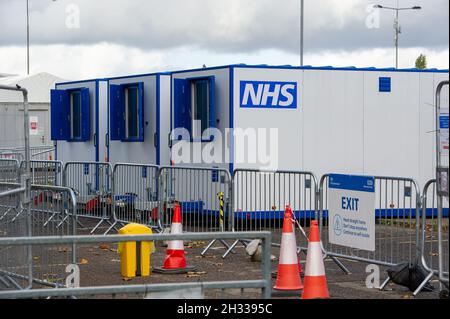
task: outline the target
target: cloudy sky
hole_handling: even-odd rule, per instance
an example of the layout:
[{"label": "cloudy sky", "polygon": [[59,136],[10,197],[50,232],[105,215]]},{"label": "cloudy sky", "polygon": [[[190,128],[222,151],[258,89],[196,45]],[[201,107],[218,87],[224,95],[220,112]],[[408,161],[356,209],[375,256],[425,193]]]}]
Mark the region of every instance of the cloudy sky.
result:
[{"label": "cloudy sky", "polygon": [[[30,0],[31,56],[31,73],[46,71],[67,79],[75,79],[171,70],[236,63],[258,64],[299,65],[300,0],[72,0]],[[393,45],[393,11],[382,10],[378,12],[371,10],[374,0],[305,0],[305,64],[314,65],[392,67],[395,63],[395,53]],[[449,0],[400,0],[400,7],[423,6],[421,11],[403,11],[400,15],[402,30],[400,41],[400,67],[413,67],[415,59],[421,52],[428,56],[428,67],[449,68]],[[24,74],[26,70],[26,0],[0,0],[0,73]],[[397,6],[397,0],[377,0],[381,4],[387,6]]]}]

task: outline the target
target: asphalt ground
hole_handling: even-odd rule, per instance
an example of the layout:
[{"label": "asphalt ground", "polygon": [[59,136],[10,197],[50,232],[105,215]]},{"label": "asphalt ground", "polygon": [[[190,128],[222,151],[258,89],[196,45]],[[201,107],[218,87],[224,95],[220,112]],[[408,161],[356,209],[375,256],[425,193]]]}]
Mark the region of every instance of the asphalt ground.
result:
[{"label": "asphalt ground", "polygon": [[[81,286],[123,285],[138,284],[195,282],[261,279],[261,263],[252,261],[246,253],[243,245],[239,244],[235,250],[235,254],[229,254],[226,259],[221,258],[226,249],[218,242],[207,253],[203,258],[200,254],[209,242],[185,242],[186,259],[189,266],[195,266],[196,270],[187,274],[161,274],[152,272],[149,277],[123,278],[120,272],[120,257],[117,251],[117,245],[113,244],[80,245],[77,249],[77,259],[80,269]],[[347,275],[332,259],[328,258],[324,260],[330,296],[333,299],[439,299],[439,284],[436,278],[432,279],[431,283],[436,289],[432,292],[425,291],[414,297],[408,288],[391,283],[382,292],[377,288],[366,288],[366,279],[369,274],[366,270],[368,264],[344,259],[340,260],[352,273]],[[397,237],[393,236],[391,227],[377,227],[377,253],[375,257],[388,260],[398,254],[406,257],[410,256],[412,239],[410,229],[395,232]],[[261,289],[229,289],[227,290],[204,290],[205,298],[217,298],[222,299],[233,298],[254,299],[261,298]],[[166,248],[162,242],[156,242],[156,251],[151,257],[151,267],[158,267],[162,266],[166,253]],[[427,246],[431,249],[425,253],[436,263],[436,251],[435,238],[427,238]],[[277,270],[279,251],[279,247],[272,247],[271,253],[275,257],[271,264],[273,273]],[[299,299],[300,294],[286,295],[273,291],[273,298]],[[97,296],[97,298],[143,298],[142,294],[140,295]],[[388,267],[380,266],[380,284],[386,279]],[[277,243],[280,239],[280,231],[276,229],[273,233],[273,242]],[[306,257],[305,253],[300,253],[303,270]],[[87,234],[91,228],[79,229],[79,234]],[[445,235],[448,248],[448,231]],[[83,222],[85,226],[90,226],[89,222]],[[105,229],[100,228],[97,233],[101,233]],[[275,285],[275,277],[271,283]],[[64,253],[59,249],[59,254]],[[302,236],[297,234],[298,239]]]}]

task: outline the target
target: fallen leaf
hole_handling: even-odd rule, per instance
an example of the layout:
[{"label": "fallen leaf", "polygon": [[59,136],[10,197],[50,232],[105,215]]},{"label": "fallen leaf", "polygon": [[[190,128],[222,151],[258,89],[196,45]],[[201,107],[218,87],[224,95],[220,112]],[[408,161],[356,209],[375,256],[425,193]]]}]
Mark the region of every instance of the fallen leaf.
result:
[{"label": "fallen leaf", "polygon": [[108,249],[112,252],[118,253],[118,250],[116,249],[110,248],[112,249]]},{"label": "fallen leaf", "polygon": [[84,258],[83,257],[80,261],[80,264],[83,265],[88,264],[88,260]]},{"label": "fallen leaf", "polygon": [[64,252],[68,252],[68,248],[66,247],[59,247],[58,250],[58,252],[63,253]]},{"label": "fallen leaf", "polygon": [[132,280],[132,278],[124,277],[123,276],[122,280],[128,282]]},{"label": "fallen leaf", "polygon": [[109,246],[105,244],[101,244],[99,247],[100,249],[104,250],[108,250],[111,248]]},{"label": "fallen leaf", "polygon": [[198,276],[203,275],[207,273],[206,271],[197,272],[191,271],[190,271],[186,274],[189,275],[196,275]]}]

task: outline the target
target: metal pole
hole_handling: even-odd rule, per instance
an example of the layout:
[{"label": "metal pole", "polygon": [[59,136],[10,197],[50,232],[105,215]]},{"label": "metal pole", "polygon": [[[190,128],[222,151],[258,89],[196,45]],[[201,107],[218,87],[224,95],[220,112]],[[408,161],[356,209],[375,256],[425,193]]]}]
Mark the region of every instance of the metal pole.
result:
[{"label": "metal pole", "polygon": [[395,39],[396,57],[396,68],[398,68],[399,56],[398,51],[399,53],[399,36],[400,32],[399,21],[399,11],[397,8],[396,12],[395,29]]},{"label": "metal pole", "polygon": [[[19,85],[13,86],[8,86],[0,85],[0,89],[22,92],[23,96],[24,114],[24,124],[25,156],[25,163],[23,171],[19,173],[21,173],[21,178],[20,182],[22,186],[25,190],[24,196],[22,201],[24,209],[27,213],[27,234],[30,238],[32,236],[31,213],[31,205],[30,207],[31,198],[30,161],[29,127],[29,115],[28,92],[25,88],[20,87]],[[27,249],[28,257],[29,287],[30,289],[33,283],[32,268],[32,264],[33,260],[32,255],[32,246],[28,245]]]},{"label": "metal pole", "polygon": [[300,17],[300,66],[303,66],[304,64],[303,60],[304,48],[304,0],[301,0]]},{"label": "metal pole", "polygon": [[[436,92],[436,103],[435,101],[436,108],[436,113],[435,117],[436,125],[436,175],[437,197],[437,204],[438,226],[438,250],[439,254],[438,263],[439,275],[439,279],[443,278],[443,258],[442,253],[443,249],[442,244],[442,210],[443,196],[439,193],[440,183],[439,169],[441,166],[441,161],[440,138],[440,126],[439,121],[441,98],[440,99],[442,87],[446,85],[449,85],[449,81],[443,81],[439,83]],[[440,280],[440,290],[442,290],[442,284]]]},{"label": "metal pole", "polygon": [[29,76],[30,72],[30,41],[29,22],[29,0],[27,0],[26,3],[26,7],[27,13],[26,17],[27,23],[27,73]]}]

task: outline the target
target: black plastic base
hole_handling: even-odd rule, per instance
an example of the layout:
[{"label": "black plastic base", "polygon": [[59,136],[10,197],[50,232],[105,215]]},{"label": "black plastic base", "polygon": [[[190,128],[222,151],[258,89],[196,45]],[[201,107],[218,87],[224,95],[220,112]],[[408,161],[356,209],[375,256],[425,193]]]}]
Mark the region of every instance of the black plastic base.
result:
[{"label": "black plastic base", "polygon": [[192,271],[196,271],[196,267],[194,266],[186,266],[185,268],[171,269],[165,269],[161,267],[156,267],[151,270],[155,273],[162,274],[185,274]]}]

